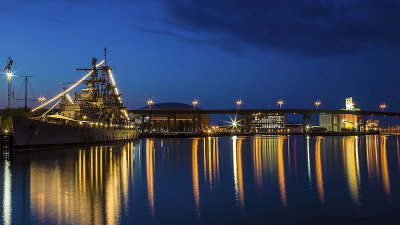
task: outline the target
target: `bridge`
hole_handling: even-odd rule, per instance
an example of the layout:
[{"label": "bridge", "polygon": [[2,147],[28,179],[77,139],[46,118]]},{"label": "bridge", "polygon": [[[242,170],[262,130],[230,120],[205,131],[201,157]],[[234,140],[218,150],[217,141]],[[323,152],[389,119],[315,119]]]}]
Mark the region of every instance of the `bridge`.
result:
[{"label": "bridge", "polygon": [[[235,115],[241,119],[240,126],[237,133],[246,134],[254,134],[254,129],[251,129],[251,119],[255,114],[274,115],[279,115],[283,116],[290,115],[300,115],[302,118],[301,127],[301,131],[295,131],[287,129],[268,129],[267,132],[272,134],[279,133],[277,134],[287,133],[291,134],[296,133],[313,133],[309,128],[312,124],[311,115],[319,115],[323,114],[328,115],[354,115],[355,121],[352,122],[355,128],[353,132],[343,132],[338,128],[337,132],[314,132],[314,133],[330,135],[339,134],[366,134],[366,116],[377,116],[400,117],[400,112],[376,111],[348,110],[310,109],[237,109],[214,109],[206,110],[193,108],[193,109],[150,109],[127,110],[129,114],[133,114],[141,118],[140,127],[142,134],[155,133],[159,133],[161,132],[152,130],[155,125],[151,122],[152,118],[159,118],[160,116],[164,116],[165,124],[165,129],[161,131],[163,133],[175,132],[179,130],[177,123],[179,116],[185,115],[191,117],[191,129],[181,130],[178,132],[196,134],[204,133],[207,128],[201,120],[202,120],[203,115]],[[145,118],[149,121],[146,123]]]},{"label": "bridge", "polygon": [[128,110],[129,113],[141,115],[158,114],[195,114],[193,115],[204,114],[208,115],[211,114],[235,114],[242,115],[258,113],[275,114],[273,113],[284,114],[299,114],[303,115],[322,114],[348,114],[368,116],[385,116],[398,117],[400,116],[400,112],[376,111],[365,111],[339,110],[317,109],[213,109],[209,110],[197,109],[190,110],[184,109],[185,110],[177,109],[179,110],[167,109],[139,109],[135,110]]}]

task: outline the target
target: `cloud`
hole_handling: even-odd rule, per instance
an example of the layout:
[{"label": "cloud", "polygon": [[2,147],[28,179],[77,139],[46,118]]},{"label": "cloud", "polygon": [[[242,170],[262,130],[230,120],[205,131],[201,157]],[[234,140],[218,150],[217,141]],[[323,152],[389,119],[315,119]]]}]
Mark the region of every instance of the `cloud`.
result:
[{"label": "cloud", "polygon": [[243,48],[239,46],[234,44],[234,41],[230,40],[228,40],[205,38],[193,37],[187,34],[182,33],[169,30],[165,29],[136,27],[134,28],[138,30],[145,33],[161,35],[165,36],[169,36],[176,39],[186,43],[201,45],[211,45],[216,46],[222,50],[232,52],[238,55],[242,56],[243,54],[244,49]]},{"label": "cloud", "polygon": [[271,50],[310,56],[337,55],[350,54],[359,52],[368,47],[398,48],[400,44],[400,1],[394,0],[384,0],[380,1],[368,0],[298,0],[294,1],[282,0],[192,0],[163,1],[172,19],[166,20],[167,24],[196,33],[207,34],[212,40],[221,39],[217,42],[211,40],[210,44],[217,44],[227,40],[226,45],[235,46],[250,46],[263,51]]}]

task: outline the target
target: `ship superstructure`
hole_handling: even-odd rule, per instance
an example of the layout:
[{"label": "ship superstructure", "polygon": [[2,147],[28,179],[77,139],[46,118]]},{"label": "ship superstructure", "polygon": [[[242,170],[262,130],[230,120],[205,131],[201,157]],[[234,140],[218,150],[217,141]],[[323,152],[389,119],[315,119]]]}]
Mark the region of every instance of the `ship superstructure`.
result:
[{"label": "ship superstructure", "polygon": [[[92,123],[101,124],[109,126],[118,125],[130,125],[127,111],[123,105],[121,95],[116,85],[115,79],[111,67],[106,64],[106,60],[99,61],[94,57],[91,63],[91,68],[82,68],[77,70],[82,71],[86,71],[86,74],[79,80],[73,83],[70,87],[66,88],[60,93],[54,97],[33,109],[33,113],[46,106],[51,106],[51,103],[55,103],[50,109],[54,108],[57,105],[59,105],[56,115],[49,115],[50,111],[47,111],[38,117],[42,119],[41,120],[55,118],[60,119],[64,118],[69,121],[77,121],[83,123]],[[86,87],[77,92],[71,93],[74,88],[82,84],[86,86]]]},{"label": "ship superstructure", "polygon": [[110,66],[105,65],[97,66],[98,63],[96,58],[92,58],[92,68],[88,69],[77,69],[82,70],[91,71],[90,77],[82,82],[88,87],[81,89],[78,93],[74,92],[72,96],[68,93],[64,93],[61,98],[59,109],[59,115],[73,119],[78,121],[98,123],[110,125],[117,124],[121,124],[128,125],[128,116],[122,102],[121,95],[116,87],[114,78]]},{"label": "ship superstructure", "polygon": [[[112,72],[112,67],[107,65],[105,59],[99,62],[93,57],[90,68],[76,69],[80,71],[86,71],[85,75],[55,96],[31,110],[33,116],[30,118],[15,117],[13,121],[14,133],[16,145],[26,147],[49,145],[102,142],[137,138],[137,130],[132,122],[130,122],[128,114],[124,106]],[[86,86],[78,91],[72,92],[79,85]],[[57,110],[54,109],[58,106]]]}]

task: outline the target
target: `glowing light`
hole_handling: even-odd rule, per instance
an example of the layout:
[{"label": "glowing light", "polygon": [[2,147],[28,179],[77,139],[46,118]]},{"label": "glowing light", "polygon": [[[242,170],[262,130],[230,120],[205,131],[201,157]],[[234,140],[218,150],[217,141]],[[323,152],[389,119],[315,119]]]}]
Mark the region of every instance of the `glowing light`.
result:
[{"label": "glowing light", "polygon": [[7,78],[7,79],[9,82],[12,78],[13,77],[15,76],[13,71],[9,70],[4,73],[6,78]]},{"label": "glowing light", "polygon": [[123,109],[125,110],[120,110],[125,114],[123,115],[127,118],[125,119],[129,119],[129,117],[127,111],[128,110]]},{"label": "glowing light", "polygon": [[196,108],[196,106],[199,105],[199,100],[195,99],[192,101],[192,104],[194,108],[195,110]]},{"label": "glowing light", "polygon": [[323,103],[319,100],[318,100],[314,102],[314,107],[315,105],[318,110],[321,105]]},{"label": "glowing light", "polygon": [[115,93],[118,97],[119,102],[122,104],[122,100],[120,96],[118,88],[117,89],[116,84],[112,71],[110,70],[108,70],[110,77],[112,83],[114,87],[114,91]]},{"label": "glowing light", "polygon": [[10,162],[8,161],[4,161],[4,171],[3,178],[4,176],[3,191],[3,203],[2,207],[3,207],[2,217],[3,219],[2,224],[8,225],[11,224],[12,220],[12,175],[10,167]]},{"label": "glowing light", "polygon": [[243,100],[239,99],[235,101],[236,106],[239,108],[241,108],[239,107],[243,104]]},{"label": "glowing light", "polygon": [[[33,112],[53,102],[59,98],[73,89],[82,82],[93,73],[93,70],[90,71],[84,75],[81,79],[76,82],[71,86],[60,93],[48,101],[38,106],[31,111]],[[103,64],[104,64],[105,60],[102,60],[101,62],[96,65],[97,68]]]},{"label": "glowing light", "polygon": [[45,96],[41,96],[36,99],[41,103],[39,104],[41,104],[47,100]]},{"label": "glowing light", "polygon": [[150,99],[146,100],[146,104],[150,107],[148,108],[151,109],[152,105],[156,103],[155,102],[153,99]]},{"label": "glowing light", "polygon": [[387,109],[388,105],[385,103],[381,103],[379,106],[380,110],[383,111],[386,109]]},{"label": "glowing light", "polygon": [[61,99],[53,105],[50,109],[45,112],[42,116],[43,117],[53,109],[56,105],[60,103]]},{"label": "glowing light", "polygon": [[282,106],[286,103],[282,100],[278,100],[277,103],[277,105],[280,107],[278,108],[282,108]]},{"label": "glowing light", "polygon": [[66,94],[67,99],[69,100],[71,104],[75,104],[74,103],[72,99],[69,94]]}]

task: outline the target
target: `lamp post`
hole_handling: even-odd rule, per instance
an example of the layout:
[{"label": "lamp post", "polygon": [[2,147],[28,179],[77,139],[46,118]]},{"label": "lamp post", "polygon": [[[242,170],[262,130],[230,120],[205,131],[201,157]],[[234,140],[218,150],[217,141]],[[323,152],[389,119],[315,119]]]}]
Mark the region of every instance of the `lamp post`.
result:
[{"label": "lamp post", "polygon": [[382,111],[387,110],[385,109],[389,106],[385,103],[381,103],[379,106],[380,110]]},{"label": "lamp post", "polygon": [[314,106],[316,106],[317,110],[318,110],[322,103],[320,100],[318,100],[314,102]]},{"label": "lamp post", "polygon": [[239,99],[238,98],[235,102],[235,103],[237,107],[237,109],[239,109],[243,103],[243,100]]},{"label": "lamp post", "polygon": [[152,105],[156,102],[152,99],[148,99],[146,102],[147,106],[148,104],[149,109],[151,109]]},{"label": "lamp post", "polygon": [[12,69],[13,60],[9,57],[7,64],[3,69],[5,72],[6,77],[8,82],[8,108],[11,108],[12,97],[11,92],[12,92],[11,87],[11,82],[12,78],[14,75]]},{"label": "lamp post", "polygon": [[281,110],[282,106],[286,103],[282,100],[279,100],[278,99],[277,104]]},{"label": "lamp post", "polygon": [[11,84],[12,78],[14,75],[12,71],[11,70],[11,69],[6,72],[6,76],[8,83],[8,108],[11,108],[12,102],[11,104],[12,100],[12,95],[11,91],[12,93]]},{"label": "lamp post", "polygon": [[194,111],[195,110],[197,105],[199,105],[199,100],[195,99],[193,100],[191,101],[193,102],[191,102],[193,106]]}]

